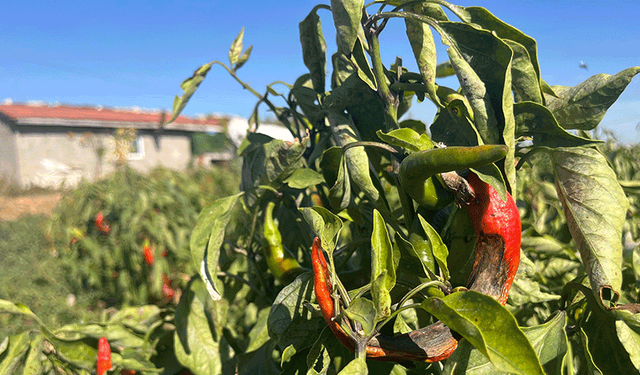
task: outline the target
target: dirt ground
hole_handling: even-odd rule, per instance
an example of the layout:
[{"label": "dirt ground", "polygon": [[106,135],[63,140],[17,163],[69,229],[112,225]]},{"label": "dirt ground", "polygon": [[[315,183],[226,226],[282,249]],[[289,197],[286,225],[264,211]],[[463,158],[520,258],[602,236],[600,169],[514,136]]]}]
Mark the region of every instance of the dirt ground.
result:
[{"label": "dirt ground", "polygon": [[21,216],[26,215],[42,214],[47,216],[51,215],[53,210],[57,205],[62,197],[62,193],[47,193],[45,194],[39,194],[20,196],[15,197],[11,196],[9,197],[0,195],[0,220],[9,221],[15,220]]}]

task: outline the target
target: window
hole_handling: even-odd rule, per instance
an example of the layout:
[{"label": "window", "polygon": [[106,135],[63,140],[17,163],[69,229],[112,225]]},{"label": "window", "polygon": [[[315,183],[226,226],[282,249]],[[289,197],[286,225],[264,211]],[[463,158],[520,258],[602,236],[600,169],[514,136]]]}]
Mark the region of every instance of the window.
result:
[{"label": "window", "polygon": [[136,136],[136,137],[131,143],[130,149],[128,154],[127,155],[127,159],[130,160],[139,160],[143,159],[144,155],[144,144],[143,140],[141,136]]}]

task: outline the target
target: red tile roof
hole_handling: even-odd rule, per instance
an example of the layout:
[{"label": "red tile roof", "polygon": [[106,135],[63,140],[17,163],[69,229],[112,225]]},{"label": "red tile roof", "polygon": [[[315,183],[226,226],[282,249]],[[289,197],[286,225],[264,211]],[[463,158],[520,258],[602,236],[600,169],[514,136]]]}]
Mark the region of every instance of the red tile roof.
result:
[{"label": "red tile roof", "polygon": [[[31,118],[45,119],[78,120],[88,120],[112,122],[139,123],[158,124],[163,120],[161,112],[138,111],[130,109],[116,109],[93,107],[87,107],[60,105],[60,106],[17,104],[0,104],[0,112],[16,120]],[[194,118],[183,116],[179,116],[172,124],[213,126],[220,125],[218,118]],[[170,120],[171,114],[166,112],[164,121]]]}]

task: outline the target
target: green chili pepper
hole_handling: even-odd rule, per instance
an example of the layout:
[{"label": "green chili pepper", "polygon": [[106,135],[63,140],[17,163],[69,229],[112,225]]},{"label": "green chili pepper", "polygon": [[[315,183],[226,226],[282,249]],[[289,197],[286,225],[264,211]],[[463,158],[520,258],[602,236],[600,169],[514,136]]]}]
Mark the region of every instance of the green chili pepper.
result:
[{"label": "green chili pepper", "polygon": [[276,278],[287,284],[295,279],[304,270],[298,263],[294,256],[285,249],[282,243],[282,238],[279,230],[273,219],[273,211],[276,203],[272,201],[268,203],[265,212],[263,236],[265,244],[264,249],[264,254],[266,258],[268,267]]},{"label": "green chili pepper", "polygon": [[406,157],[400,165],[399,176],[400,183],[407,193],[422,207],[432,210],[440,209],[452,202],[454,197],[453,193],[446,189],[441,181],[440,173],[480,167],[499,160],[505,157],[507,152],[507,147],[503,145],[482,145],[484,146],[466,147],[458,146],[454,147],[438,148],[416,152]]}]

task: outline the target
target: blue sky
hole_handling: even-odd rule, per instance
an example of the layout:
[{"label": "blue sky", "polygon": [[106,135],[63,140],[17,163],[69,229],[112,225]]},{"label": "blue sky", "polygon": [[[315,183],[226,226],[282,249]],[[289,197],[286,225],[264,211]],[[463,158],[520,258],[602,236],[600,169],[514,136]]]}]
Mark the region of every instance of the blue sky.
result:
[{"label": "blue sky", "polygon": [[[90,2],[73,0],[62,2],[22,0],[4,1],[0,29],[0,100],[10,98],[15,102],[38,100],[55,103],[171,109],[175,94],[183,94],[178,85],[199,66],[213,60],[228,62],[228,46],[244,25],[245,29],[245,46],[254,45],[251,59],[239,72],[240,77],[262,93],[267,84],[276,80],[292,83],[307,70],[302,61],[297,25],[317,2],[313,1],[272,0],[254,1],[112,1]],[[628,67],[640,65],[640,0],[624,0],[607,3],[593,0],[575,1],[521,0],[469,1],[453,2],[462,6],[480,5],[537,40],[542,76],[549,84],[572,86],[597,73],[614,74]],[[213,113],[250,116],[256,98],[242,89],[222,68],[215,66],[185,110],[188,115]],[[640,78],[636,77],[604,119],[600,127],[612,130],[625,142],[640,143]],[[401,55],[406,67],[416,70],[404,31],[404,24],[400,19],[391,21],[381,37],[384,64],[389,64]],[[329,11],[320,11],[329,55],[335,51],[335,34]],[[430,123],[436,110],[429,102],[413,105],[411,116]],[[444,48],[438,47],[439,61],[447,60]],[[581,60],[588,64],[588,71],[578,68]],[[452,81],[443,81],[448,85],[458,87]]]}]

